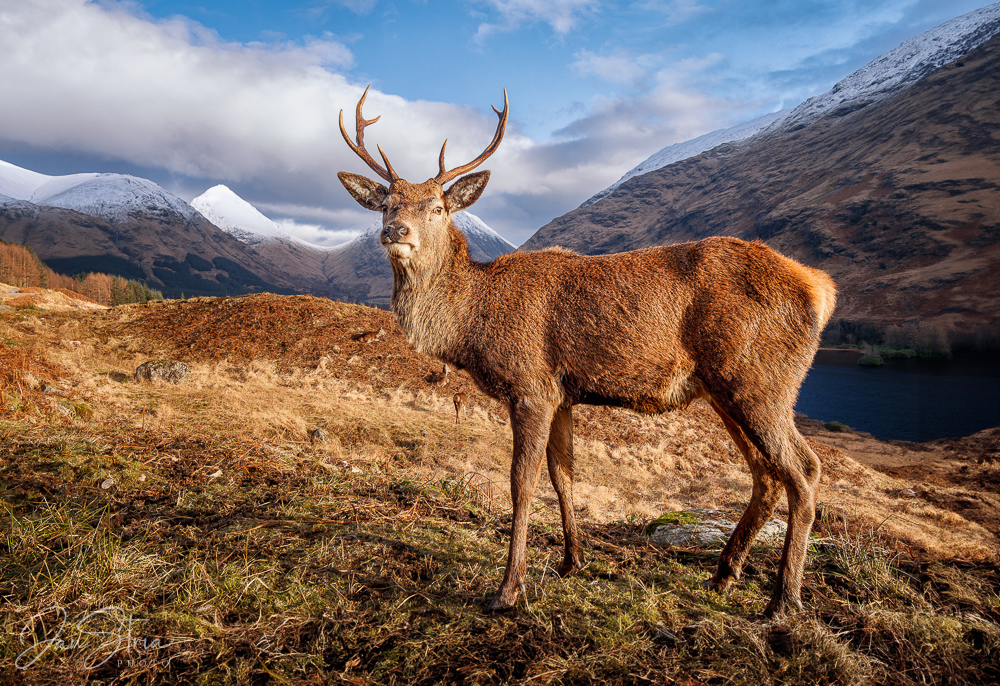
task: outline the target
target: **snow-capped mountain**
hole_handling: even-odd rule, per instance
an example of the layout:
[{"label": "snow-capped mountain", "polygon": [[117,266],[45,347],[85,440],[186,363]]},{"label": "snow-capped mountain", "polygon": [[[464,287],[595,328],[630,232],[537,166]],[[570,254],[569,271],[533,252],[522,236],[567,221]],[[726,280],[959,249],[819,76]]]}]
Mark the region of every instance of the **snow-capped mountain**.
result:
[{"label": "snow-capped mountain", "polygon": [[297,292],[306,287],[321,290],[325,282],[320,266],[300,259],[279,261],[254,251],[210,222],[192,206],[149,180],[121,174],[90,173],[56,176],[41,174],[0,160],[0,239],[30,245],[39,257],[58,272],[69,274],[101,272],[142,280],[173,298],[178,295],[225,295],[267,290],[274,292]]},{"label": "snow-capped mountain", "polygon": [[793,109],[789,108],[728,128],[717,130],[690,140],[668,146],[654,154],[624,175],[612,185],[596,194],[582,204],[582,208],[594,203],[611,193],[623,183],[636,176],[661,168],[678,161],[694,156],[723,144],[744,140],[765,130],[788,115]]},{"label": "snow-capped mountain", "polygon": [[264,215],[251,204],[224,185],[220,184],[210,188],[191,201],[191,205],[219,228],[246,244],[255,247],[267,242],[276,240],[285,241],[293,240],[289,234],[281,229],[278,224]]},{"label": "snow-capped mountain", "polygon": [[189,204],[148,180],[128,175],[108,173],[84,173],[60,176],[50,176],[25,169],[0,160],[0,195],[39,206],[69,209],[98,218],[113,224],[122,223],[138,215],[162,216],[176,214],[190,221],[198,214]]},{"label": "snow-capped mountain", "polygon": [[[192,205],[219,228],[250,247],[276,267],[290,274],[312,275],[322,273],[322,287],[310,276],[311,285],[302,280],[301,285],[316,293],[370,304],[387,305],[392,289],[392,272],[379,238],[382,227],[381,217],[377,217],[357,237],[342,245],[330,248],[316,246],[291,236],[276,223],[226,186],[217,185],[193,200]],[[479,261],[490,261],[502,254],[514,251],[516,247],[471,213],[460,211],[453,218],[455,224],[466,236],[471,257]]]},{"label": "snow-capped mountain", "polygon": [[829,92],[808,99],[770,129],[794,130],[808,125],[823,116],[835,111],[845,113],[862,108],[909,87],[930,73],[970,52],[1000,31],[1000,3],[995,3],[953,19],[904,42],[897,48],[884,54],[840,81]]},{"label": "snow-capped mountain", "polygon": [[[296,238],[224,185],[216,185],[188,204],[150,181],[122,174],[86,173],[51,177],[0,160],[0,239],[31,245],[38,255],[57,271],[73,274],[96,270],[144,280],[171,297],[179,295],[223,295],[257,291],[296,292],[381,303],[392,291],[392,272],[379,241],[380,219],[349,244],[333,248],[316,246]],[[517,249],[474,215],[461,211],[453,219],[467,237],[472,258],[484,262]]]},{"label": "snow-capped mountain", "polygon": [[612,185],[588,199],[580,207],[587,207],[615,191],[621,184],[634,177],[694,156],[726,143],[745,143],[757,137],[781,131],[793,131],[808,125],[827,114],[834,112],[845,113],[860,109],[906,89],[933,71],[961,57],[1000,32],[1000,3],[995,3],[951,20],[904,42],[897,48],[884,54],[840,81],[828,92],[809,99],[792,109],[785,109],[727,129],[720,129],[691,140],[665,147],[628,172]]},{"label": "snow-capped mountain", "polygon": [[455,225],[467,238],[471,256],[477,261],[491,261],[500,255],[515,251],[516,246],[504,238],[490,227],[477,216],[464,210],[456,213],[452,218]]},{"label": "snow-capped mountain", "polygon": [[[258,248],[273,242],[295,242],[307,247],[323,251],[335,249],[313,245],[292,237],[275,222],[266,216],[250,203],[224,185],[216,185],[191,201],[191,205],[218,227],[251,247]],[[477,216],[465,211],[459,211],[453,218],[455,224],[467,237],[473,259],[488,261],[501,254],[513,251],[516,247],[493,230]],[[382,222],[378,220],[366,229],[355,241],[378,243],[378,235]]]}]

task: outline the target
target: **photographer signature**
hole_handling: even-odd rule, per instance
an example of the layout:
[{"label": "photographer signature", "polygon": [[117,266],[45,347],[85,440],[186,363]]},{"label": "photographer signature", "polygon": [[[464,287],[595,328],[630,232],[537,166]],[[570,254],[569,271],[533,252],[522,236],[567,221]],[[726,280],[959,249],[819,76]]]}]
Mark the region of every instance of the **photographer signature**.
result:
[{"label": "photographer signature", "polygon": [[91,611],[78,620],[71,621],[64,607],[54,606],[38,612],[29,619],[19,634],[20,644],[29,646],[16,657],[15,668],[27,669],[48,653],[68,651],[87,651],[83,661],[84,669],[95,669],[104,665],[116,655],[123,653],[131,654],[153,651],[166,647],[172,643],[162,643],[159,637],[150,638],[137,636],[137,628],[150,620],[136,619],[120,607],[111,606]]}]

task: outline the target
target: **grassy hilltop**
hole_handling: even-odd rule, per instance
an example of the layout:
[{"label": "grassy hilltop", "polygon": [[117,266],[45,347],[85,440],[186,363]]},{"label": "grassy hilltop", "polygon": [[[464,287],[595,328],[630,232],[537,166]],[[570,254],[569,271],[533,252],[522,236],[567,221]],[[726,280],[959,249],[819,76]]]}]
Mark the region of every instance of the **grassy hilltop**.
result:
[{"label": "grassy hilltop", "polygon": [[[749,498],[751,479],[736,449],[707,405],[660,417],[582,406],[575,411],[576,499],[589,566],[566,580],[553,575],[563,552],[556,496],[543,476],[530,528],[528,587],[515,613],[488,616],[481,610],[500,582],[508,545],[510,430],[503,407],[478,393],[464,373],[453,373],[444,387],[427,381],[440,364],[413,351],[387,312],[305,296],[262,295],[155,302],[87,312],[0,309],[0,684],[493,684],[508,683],[735,684],[996,683],[1000,678],[1000,497],[1000,430],[929,444],[887,444],[802,419],[801,427],[825,465],[803,590],[804,612],[773,621],[763,619],[780,551],[756,547],[743,579],[724,597],[703,589],[718,552],[651,545],[641,534],[645,523],[665,512],[707,508],[739,513]],[[135,367],[152,359],[181,360],[191,374],[178,384],[134,382]],[[465,382],[470,412],[456,425],[451,396]],[[377,343],[355,341],[359,333],[386,330]]]}]

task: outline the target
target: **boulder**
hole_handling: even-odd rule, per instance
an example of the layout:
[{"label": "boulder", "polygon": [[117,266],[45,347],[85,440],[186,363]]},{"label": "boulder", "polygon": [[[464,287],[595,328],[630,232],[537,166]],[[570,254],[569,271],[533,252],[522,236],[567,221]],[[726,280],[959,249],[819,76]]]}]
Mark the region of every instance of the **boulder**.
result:
[{"label": "boulder", "polygon": [[[714,510],[695,509],[687,511],[665,513],[651,522],[644,528],[644,535],[653,543],[675,546],[711,549],[720,549],[725,545],[735,529],[737,522],[732,520],[732,514]],[[755,543],[779,545],[783,542],[787,528],[786,522],[772,518],[763,528],[757,537]]]},{"label": "boulder", "polygon": [[184,363],[168,360],[153,360],[142,364],[136,370],[134,377],[136,381],[144,381],[148,382],[163,381],[178,384],[189,375],[189,369]]}]

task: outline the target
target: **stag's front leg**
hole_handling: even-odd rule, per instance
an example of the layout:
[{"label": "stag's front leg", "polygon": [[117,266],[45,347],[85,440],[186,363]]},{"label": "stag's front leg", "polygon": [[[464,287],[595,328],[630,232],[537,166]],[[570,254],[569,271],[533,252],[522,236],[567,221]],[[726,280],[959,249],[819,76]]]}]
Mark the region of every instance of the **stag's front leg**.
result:
[{"label": "stag's front leg", "polygon": [[504,578],[498,591],[487,607],[488,612],[512,608],[523,586],[526,572],[526,549],[528,520],[531,502],[539,479],[554,408],[548,404],[528,399],[524,399],[510,404],[510,414],[513,436],[513,451],[511,471],[511,490],[513,514],[509,554]]}]

